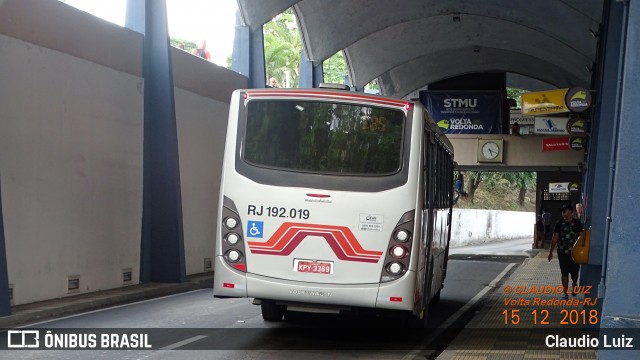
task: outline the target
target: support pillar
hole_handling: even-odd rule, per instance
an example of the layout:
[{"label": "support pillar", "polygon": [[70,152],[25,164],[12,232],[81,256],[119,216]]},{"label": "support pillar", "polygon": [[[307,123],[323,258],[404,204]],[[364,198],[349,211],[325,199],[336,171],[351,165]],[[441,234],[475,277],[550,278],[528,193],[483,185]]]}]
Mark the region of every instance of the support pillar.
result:
[{"label": "support pillar", "polygon": [[4,232],[1,189],[1,183],[0,185],[0,316],[6,316],[11,315],[11,308],[9,291],[8,270]]},{"label": "support pillar", "polygon": [[132,30],[145,35],[145,0],[127,0],[126,6],[125,27]]},{"label": "support pillar", "polygon": [[234,45],[232,57],[232,70],[241,74],[249,78],[249,85],[253,88],[266,88],[266,74],[264,54],[264,43],[262,26],[252,31],[249,26],[244,25],[239,12],[236,12],[236,21]]},{"label": "support pillar", "polygon": [[[616,3],[626,7],[623,11],[623,35],[626,39],[621,50],[622,60],[621,93],[619,104],[619,131],[613,135],[617,138],[615,169],[611,207],[611,223],[609,235],[608,253],[606,260],[606,293],[603,305],[601,328],[616,328],[635,329],[635,334],[640,333],[640,293],[637,288],[640,253],[640,240],[638,236],[638,224],[637,217],[640,200],[640,188],[637,183],[640,173],[640,144],[637,139],[640,132],[640,123],[637,119],[637,115],[640,111],[640,95],[637,88],[640,83],[640,8],[640,2],[634,0]],[[599,359],[638,359],[640,351],[636,342],[634,350],[623,351],[605,350],[599,351]]]},{"label": "support pillar", "polygon": [[[604,21],[601,36],[599,51],[599,74],[597,82],[596,110],[594,114],[590,140],[588,148],[588,157],[585,202],[585,207],[586,228],[591,227],[591,238],[589,260],[588,265],[582,266],[580,278],[580,285],[592,286],[593,289],[597,289],[601,279],[604,250],[605,233],[607,228],[608,204],[610,194],[607,190],[611,184],[611,175],[610,162],[613,149],[614,133],[613,119],[618,103],[619,96],[620,60],[622,29],[623,4],[615,1],[609,1],[605,7],[603,17]],[[591,294],[585,295],[594,300],[600,298],[595,309],[601,312],[604,293],[599,294],[594,290]]]},{"label": "support pillar", "polygon": [[145,33],[143,55],[144,97],[144,136],[143,159],[143,208],[140,275],[141,282],[183,282],[186,277],[184,249],[181,194],[177,131],[174,100],[174,91],[165,0],[145,0]]},{"label": "support pillar", "polygon": [[307,53],[303,50],[301,51],[300,74],[300,88],[318,88],[320,84],[324,81],[323,66],[323,62],[314,62],[308,59]]}]

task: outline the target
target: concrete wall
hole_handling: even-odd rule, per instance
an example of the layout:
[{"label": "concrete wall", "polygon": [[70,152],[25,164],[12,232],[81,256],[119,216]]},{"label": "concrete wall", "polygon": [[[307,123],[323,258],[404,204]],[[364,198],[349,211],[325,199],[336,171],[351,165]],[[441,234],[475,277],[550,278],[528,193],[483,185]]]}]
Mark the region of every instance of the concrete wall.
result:
[{"label": "concrete wall", "polygon": [[[67,277],[80,275],[80,293],[123,286],[122,269],[132,269],[133,284],[138,282],[139,272],[142,201],[142,150],[143,118],[142,35],[101,20],[58,1],[0,0],[0,141],[0,170],[9,279],[14,288],[14,303],[19,304],[67,296]],[[247,87],[247,78],[176,49],[172,49],[182,189],[187,274],[204,272],[204,258],[213,258],[217,198],[229,99],[232,90]]]},{"label": "concrete wall", "polygon": [[459,209],[454,209],[452,219],[453,224],[451,238],[451,247],[457,247],[474,244],[512,239],[529,237],[533,240],[533,236],[535,220],[535,213],[531,212],[498,211],[494,210]]}]

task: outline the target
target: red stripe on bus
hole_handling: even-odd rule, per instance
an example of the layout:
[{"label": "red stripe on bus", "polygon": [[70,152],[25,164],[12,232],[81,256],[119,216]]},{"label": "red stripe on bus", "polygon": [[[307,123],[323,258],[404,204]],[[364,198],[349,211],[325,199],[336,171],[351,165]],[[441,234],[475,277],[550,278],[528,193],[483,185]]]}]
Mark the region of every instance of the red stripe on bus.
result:
[{"label": "red stripe on bus", "polygon": [[290,97],[307,97],[331,99],[347,99],[368,101],[374,103],[390,105],[406,108],[411,103],[401,100],[387,99],[364,95],[351,93],[347,92],[343,93],[315,91],[310,90],[302,91],[292,91],[282,90],[278,91],[270,90],[253,90],[245,92],[250,97],[281,97],[285,96]]},{"label": "red stripe on bus", "polygon": [[330,195],[322,194],[306,194],[307,196],[317,198],[327,198],[331,197]]},{"label": "red stripe on bus", "polygon": [[360,244],[348,227],[340,226],[334,226],[315,224],[303,224],[286,222],[282,224],[270,238],[265,242],[261,242],[249,241],[248,244],[251,252],[255,254],[260,254],[280,256],[285,256],[290,255],[301,242],[309,237],[320,237],[324,239],[340,260],[362,262],[368,262],[377,263],[383,253],[379,251],[366,250]]}]

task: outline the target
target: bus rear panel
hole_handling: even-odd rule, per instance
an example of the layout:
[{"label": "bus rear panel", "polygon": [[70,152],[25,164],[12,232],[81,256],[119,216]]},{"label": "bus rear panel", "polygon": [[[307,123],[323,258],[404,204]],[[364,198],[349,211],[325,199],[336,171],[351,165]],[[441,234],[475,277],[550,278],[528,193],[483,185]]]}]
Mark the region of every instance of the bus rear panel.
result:
[{"label": "bus rear panel", "polygon": [[423,241],[424,212],[423,161],[423,111],[411,102],[337,91],[317,90],[238,90],[232,97],[225,150],[216,241],[214,295],[218,297],[247,297],[276,302],[293,310],[334,311],[368,308],[414,311],[416,303],[426,290],[418,284],[417,268],[428,247]]}]

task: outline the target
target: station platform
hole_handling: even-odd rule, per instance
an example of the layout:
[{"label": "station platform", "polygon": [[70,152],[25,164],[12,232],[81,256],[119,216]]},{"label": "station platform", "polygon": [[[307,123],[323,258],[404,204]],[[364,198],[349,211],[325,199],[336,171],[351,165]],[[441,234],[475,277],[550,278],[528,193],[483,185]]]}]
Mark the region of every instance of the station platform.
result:
[{"label": "station platform", "polygon": [[[561,323],[565,314],[561,311],[581,310],[583,306],[555,305],[551,304],[539,305],[540,301],[561,300],[562,293],[542,294],[529,293],[521,294],[514,289],[525,289],[524,293],[532,288],[543,289],[547,286],[556,287],[561,285],[561,276],[557,257],[554,250],[554,258],[550,263],[547,258],[548,249],[533,250],[534,256],[528,259],[511,274],[484,302],[480,310],[443,352],[436,358],[440,360],[483,360],[506,359],[512,360],[525,359],[596,359],[596,350],[585,350],[546,348],[545,337],[556,329],[564,331],[578,330],[581,326]],[[579,294],[575,297],[569,296],[570,300],[584,301],[584,295]],[[512,310],[517,310],[518,318],[513,317]],[[539,298],[538,305],[533,305],[535,298]],[[518,305],[504,299],[515,300]],[[507,324],[505,324],[505,309],[507,313]],[[531,305],[525,305],[527,299]]]}]

